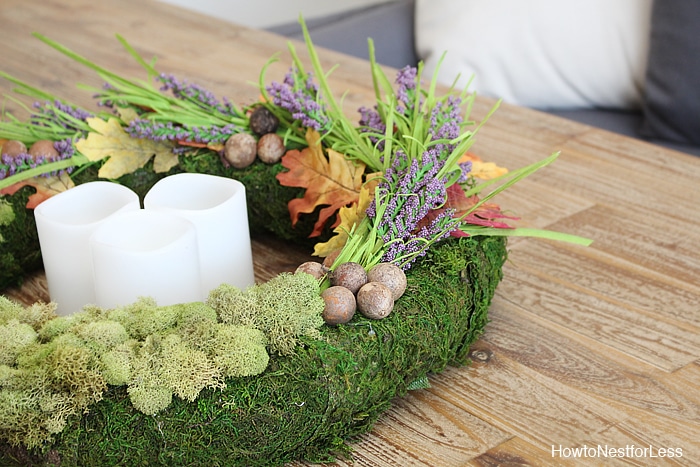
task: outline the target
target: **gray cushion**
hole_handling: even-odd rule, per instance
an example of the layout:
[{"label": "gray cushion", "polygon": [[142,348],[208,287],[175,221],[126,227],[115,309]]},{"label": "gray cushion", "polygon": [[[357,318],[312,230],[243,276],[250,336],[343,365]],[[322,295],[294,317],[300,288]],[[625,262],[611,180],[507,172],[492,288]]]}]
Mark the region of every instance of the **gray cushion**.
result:
[{"label": "gray cushion", "polygon": [[[409,65],[415,66],[417,62],[414,43],[414,0],[400,0],[309,20],[305,20],[312,39],[316,45],[368,60],[368,44],[367,39],[371,37],[374,41],[376,58],[380,64],[400,68]],[[284,36],[302,40],[303,36],[300,25],[294,22],[268,28],[267,30]]]},{"label": "gray cushion", "polygon": [[654,138],[686,144],[700,144],[700,0],[656,0],[653,4],[650,45],[643,106],[644,117],[641,132],[645,137]]}]

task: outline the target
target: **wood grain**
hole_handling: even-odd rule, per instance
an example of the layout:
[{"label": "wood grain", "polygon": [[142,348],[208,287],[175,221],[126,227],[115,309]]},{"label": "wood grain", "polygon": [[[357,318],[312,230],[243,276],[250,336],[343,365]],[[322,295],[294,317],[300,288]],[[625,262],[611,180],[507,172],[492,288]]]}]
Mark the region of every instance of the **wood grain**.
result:
[{"label": "wood grain", "polygon": [[[521,218],[520,226],[545,228],[587,236],[595,242],[588,248],[524,238],[513,239],[503,281],[496,292],[486,332],[472,349],[473,366],[449,369],[431,377],[431,389],[411,392],[380,419],[372,432],[353,441],[354,462],[339,460],[337,466],[656,465],[700,465],[700,204],[700,159],[539,112],[503,103],[479,131],[472,150],[485,159],[514,170],[561,150],[558,161],[508,190],[496,201]],[[268,70],[268,81],[281,79],[291,65],[286,40],[265,32],[252,30],[153,1],[121,0],[3,0],[0,10],[0,70],[87,108],[95,108],[90,92],[75,87],[77,82],[99,87],[102,81],[95,73],[57,53],[30,35],[36,30],[123,76],[144,79],[145,74],[113,37],[120,33],[146,58],[158,56],[157,69],[188,79],[244,105],[259,98],[255,83],[264,64],[277,53],[279,60]],[[326,68],[339,64],[329,79],[337,97],[347,90],[342,106],[351,116],[360,105],[372,105],[373,94],[366,62],[321,49],[321,58]],[[683,457],[665,458],[570,459],[552,456],[552,446],[574,447],[606,445],[623,448],[631,445],[682,448]],[[292,249],[273,238],[253,238],[256,278],[262,282],[280,272],[292,270],[311,253]],[[49,299],[42,273],[28,278],[22,288],[1,292],[23,303]],[[471,115],[478,120],[490,111],[495,101],[478,97]],[[18,103],[5,99],[5,108],[24,115]],[[10,93],[11,84],[1,80],[0,93]],[[300,43],[295,43],[305,64],[309,63]]]}]

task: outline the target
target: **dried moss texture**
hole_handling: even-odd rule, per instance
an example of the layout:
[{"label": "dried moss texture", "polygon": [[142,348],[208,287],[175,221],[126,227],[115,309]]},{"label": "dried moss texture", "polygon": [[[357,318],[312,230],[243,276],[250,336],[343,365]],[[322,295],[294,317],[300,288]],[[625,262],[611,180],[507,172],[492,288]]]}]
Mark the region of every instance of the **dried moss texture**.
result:
[{"label": "dried moss texture", "polygon": [[[271,354],[267,370],[258,376],[225,378],[226,389],[203,389],[193,403],[176,396],[168,408],[149,417],[132,406],[126,387],[109,386],[101,401],[90,406],[88,414],[69,416],[66,427],[52,443],[30,451],[5,444],[0,444],[0,465],[49,465],[72,466],[102,465],[233,466],[275,466],[299,458],[323,462],[349,453],[348,439],[369,431],[394,398],[405,394],[409,387],[422,387],[428,373],[440,372],[448,365],[466,364],[470,344],[482,333],[487,320],[487,310],[501,276],[501,268],[506,256],[505,239],[497,237],[451,239],[436,246],[408,272],[408,288],[387,320],[371,321],[358,314],[348,325],[321,328],[321,338],[304,337],[290,355]],[[251,231],[270,231],[283,238],[303,242],[312,228],[311,215],[292,230],[286,206],[288,200],[302,195],[302,191],[279,186],[274,177],[281,167],[256,163],[243,171],[224,170],[215,157],[204,155],[182,159],[178,170],[233,176],[246,184]],[[143,195],[157,179],[148,169],[133,174],[125,183]],[[11,279],[16,280],[29,265],[12,252],[13,261],[23,265],[15,275],[3,275],[0,289]],[[5,238],[30,229],[25,212],[25,223],[0,232]],[[84,182],[95,176],[85,172]],[[23,206],[22,201],[11,200],[14,205]]]},{"label": "dried moss texture", "polygon": [[5,464],[17,459],[16,465],[43,465],[44,460],[59,461],[61,466],[106,465],[148,465],[275,466],[299,458],[322,461],[348,453],[347,440],[369,430],[395,397],[403,395],[412,383],[423,380],[428,373],[440,372],[447,364],[466,364],[469,346],[482,332],[487,320],[487,310],[501,275],[501,267],[505,259],[505,240],[496,237],[480,239],[452,239],[437,246],[409,272],[407,292],[397,302],[394,312],[386,320],[370,321],[358,315],[347,325],[323,328],[322,339],[307,339],[291,356],[272,356],[266,372],[254,377],[227,378],[225,390],[204,389],[193,404],[175,397],[167,410],[148,416],[134,409],[124,388],[109,388],[102,401],[90,407],[90,412],[82,417],[71,417],[68,426],[50,447],[29,453],[3,446]]}]

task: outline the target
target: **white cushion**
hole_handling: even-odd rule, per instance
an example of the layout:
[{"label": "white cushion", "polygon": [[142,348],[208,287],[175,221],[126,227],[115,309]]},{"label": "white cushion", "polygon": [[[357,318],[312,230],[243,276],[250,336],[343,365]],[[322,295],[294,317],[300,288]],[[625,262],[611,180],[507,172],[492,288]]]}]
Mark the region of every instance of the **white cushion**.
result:
[{"label": "white cushion", "polygon": [[442,83],[451,84],[458,73],[462,75],[461,86],[473,76],[471,88],[479,94],[500,98],[509,103],[538,108],[566,108],[599,107],[627,109],[640,107],[649,41],[651,0],[416,0],[416,44],[418,55],[426,64],[426,76],[431,76],[441,55],[447,53],[437,76]]}]

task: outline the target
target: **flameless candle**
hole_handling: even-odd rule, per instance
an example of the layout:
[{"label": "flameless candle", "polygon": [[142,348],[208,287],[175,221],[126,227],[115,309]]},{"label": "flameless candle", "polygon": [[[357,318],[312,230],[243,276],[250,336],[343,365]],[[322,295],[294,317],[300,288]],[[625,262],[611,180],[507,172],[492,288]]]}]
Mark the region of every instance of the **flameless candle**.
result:
[{"label": "flameless candle", "polygon": [[141,297],[152,297],[160,306],[204,300],[202,289],[195,226],[184,218],[168,213],[142,210],[114,215],[101,224],[90,239],[95,278],[96,305],[109,308],[131,304]]},{"label": "flameless candle", "polygon": [[115,183],[98,181],[83,184],[54,196],[38,205],[34,212],[49,293],[51,300],[57,303],[57,314],[67,315],[81,310],[84,305],[95,302],[94,286],[91,254],[88,240],[102,221],[118,212],[133,210],[138,210],[140,206],[138,196],[132,190]]},{"label": "flameless candle", "polygon": [[204,174],[184,173],[170,176],[160,180],[150,189],[144,200],[144,209],[169,212],[186,218],[194,224],[197,232],[203,286],[205,294],[220,285],[226,283],[243,289],[255,283],[244,185],[238,181],[228,178]]}]

